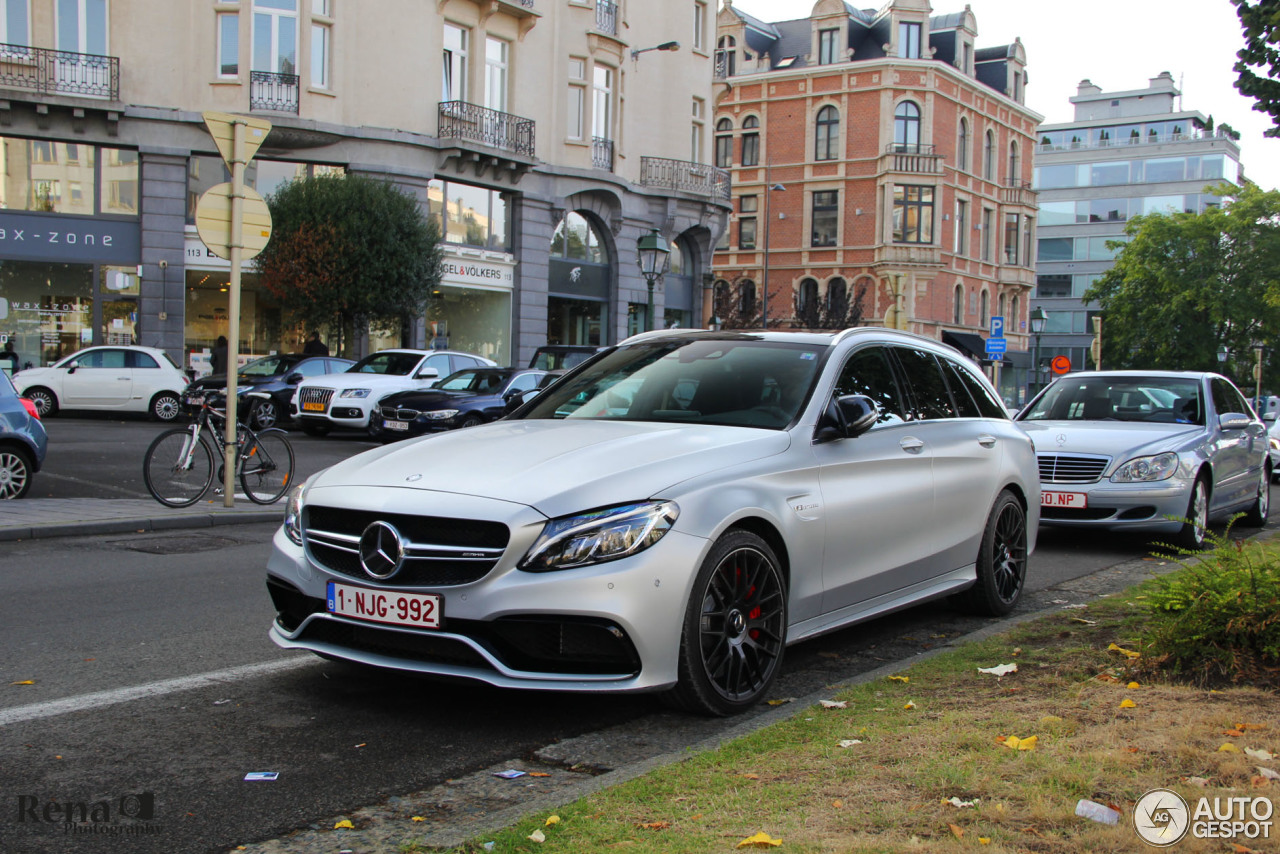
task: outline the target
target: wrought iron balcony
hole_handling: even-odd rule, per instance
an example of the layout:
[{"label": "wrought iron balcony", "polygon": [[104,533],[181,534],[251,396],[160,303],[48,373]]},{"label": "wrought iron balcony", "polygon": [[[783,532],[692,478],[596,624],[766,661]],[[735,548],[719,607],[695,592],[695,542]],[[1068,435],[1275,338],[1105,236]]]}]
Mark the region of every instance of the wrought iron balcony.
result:
[{"label": "wrought iron balcony", "polygon": [[618,32],[617,22],[618,18],[618,5],[610,0],[596,0],[595,7],[596,30],[609,35],[616,36]]},{"label": "wrought iron balcony", "polygon": [[663,158],[642,156],[640,185],[685,192],[727,202],[730,198],[730,175],[727,170],[706,164]]},{"label": "wrought iron balcony", "polygon": [[267,110],[297,114],[299,110],[299,75],[254,70],[250,72],[250,110]]},{"label": "wrought iron balcony", "polygon": [[46,93],[53,93],[117,101],[119,97],[119,57],[86,54],[0,43],[0,87]]},{"label": "wrought iron balcony", "polygon": [[530,157],[534,157],[535,145],[535,121],[462,101],[447,101],[439,103],[438,124],[438,137],[442,139],[458,139],[471,141],[493,148]]},{"label": "wrought iron balcony", "polygon": [[598,137],[592,137],[592,165],[597,168],[613,171],[614,167],[614,141]]},{"label": "wrought iron balcony", "polygon": [[924,174],[938,174],[941,170],[942,156],[937,153],[933,145],[897,143],[891,143],[886,149],[886,155],[882,161],[882,170],[900,172]]}]

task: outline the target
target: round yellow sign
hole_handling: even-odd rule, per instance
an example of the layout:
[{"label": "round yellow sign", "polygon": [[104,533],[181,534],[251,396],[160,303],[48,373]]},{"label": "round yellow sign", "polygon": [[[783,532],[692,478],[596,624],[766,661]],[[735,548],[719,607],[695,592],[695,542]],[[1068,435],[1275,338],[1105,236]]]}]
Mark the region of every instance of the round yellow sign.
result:
[{"label": "round yellow sign", "polygon": [[[209,189],[200,197],[196,209],[196,225],[199,236],[211,252],[223,259],[230,259],[232,184],[222,183]],[[243,213],[241,233],[241,258],[245,261],[256,256],[268,244],[272,229],[272,219],[266,202],[256,190],[246,186],[243,190]]]}]

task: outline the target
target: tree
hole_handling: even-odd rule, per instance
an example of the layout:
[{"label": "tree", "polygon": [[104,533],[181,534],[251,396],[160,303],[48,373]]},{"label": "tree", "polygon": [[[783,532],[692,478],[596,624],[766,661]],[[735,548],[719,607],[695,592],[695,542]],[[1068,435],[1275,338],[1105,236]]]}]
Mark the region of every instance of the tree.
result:
[{"label": "tree", "polygon": [[811,301],[804,305],[797,304],[796,318],[792,325],[796,329],[827,330],[842,330],[860,325],[862,321],[864,300],[867,289],[866,283],[860,283],[852,295],[848,285],[837,289],[834,284],[828,284],[829,290],[826,299]]},{"label": "tree", "polygon": [[1242,26],[1246,46],[1237,52],[1238,61],[1232,66],[1239,76],[1235,86],[1243,94],[1256,100],[1254,109],[1270,115],[1274,126],[1263,133],[1271,137],[1280,136],[1280,40],[1280,0],[1233,0]]},{"label": "tree", "polygon": [[[1097,301],[1105,316],[1102,363],[1109,368],[1220,370],[1217,352],[1225,345],[1238,366],[1251,364],[1251,345],[1258,340],[1269,346],[1280,331],[1280,191],[1264,191],[1248,182],[1241,188],[1226,183],[1210,189],[1216,196],[1231,197],[1223,207],[1210,207],[1201,213],[1151,214],[1134,218],[1126,225],[1127,242],[1110,241],[1107,246],[1120,250],[1114,265],[1082,295],[1086,302]],[[1280,376],[1280,358],[1272,357],[1263,376]],[[1243,367],[1235,375],[1242,380]]]},{"label": "tree", "polygon": [[[273,221],[273,237],[257,259],[264,286],[275,295],[290,318],[311,328],[335,325],[344,332],[366,324],[373,330],[394,331],[424,315],[428,298],[441,279],[441,254],[437,224],[423,216],[414,198],[389,183],[355,175],[304,178],[284,184],[267,199]],[[350,334],[340,349],[350,351]]]}]

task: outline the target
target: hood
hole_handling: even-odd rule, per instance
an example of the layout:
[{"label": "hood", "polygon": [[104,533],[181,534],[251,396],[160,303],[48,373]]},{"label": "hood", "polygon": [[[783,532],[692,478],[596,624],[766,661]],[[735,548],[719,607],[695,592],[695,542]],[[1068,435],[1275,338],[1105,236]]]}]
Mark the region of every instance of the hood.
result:
[{"label": "hood", "polygon": [[415,378],[408,376],[368,373],[342,373],[324,375],[299,382],[299,387],[314,387],[341,390],[349,388],[369,388],[374,389],[395,386],[411,386],[417,384],[426,384],[437,381],[435,378]]},{"label": "hood", "polygon": [[395,392],[379,399],[382,405],[399,406],[422,409],[444,404],[453,404],[473,398],[497,396],[491,393],[481,393],[472,391],[454,390],[426,389],[428,390],[410,390]]},{"label": "hood", "polygon": [[1017,421],[1017,425],[1032,438],[1037,453],[1070,453],[1104,455],[1122,462],[1133,457],[1179,450],[1204,436],[1205,428],[1198,425],[1158,423],[1087,421]]},{"label": "hood", "polygon": [[490,498],[530,506],[552,518],[588,509],[656,497],[679,482],[786,451],[791,439],[787,432],[726,426],[580,420],[509,420],[410,440],[360,454],[325,470],[313,483],[311,488],[357,486],[406,488]]}]

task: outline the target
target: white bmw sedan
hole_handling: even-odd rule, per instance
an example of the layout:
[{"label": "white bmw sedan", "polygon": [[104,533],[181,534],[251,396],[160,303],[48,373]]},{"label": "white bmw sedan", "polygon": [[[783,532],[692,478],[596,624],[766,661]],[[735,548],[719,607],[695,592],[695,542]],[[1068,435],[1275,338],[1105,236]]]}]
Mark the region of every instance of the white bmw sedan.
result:
[{"label": "white bmw sedan", "polygon": [[706,714],[733,714],[756,703],[769,692],[788,644],[929,600],[949,597],[965,608],[996,616],[1015,608],[1024,587],[1039,518],[1040,492],[1033,449],[979,369],[955,350],[928,339],[875,327],[834,333],[664,331],[633,337],[575,369],[500,422],[424,437],[361,454],[313,476],[293,492],[268,565],[268,586],[277,613],[269,634],[278,645],[374,666],[540,690],[662,691],[675,706]]}]

